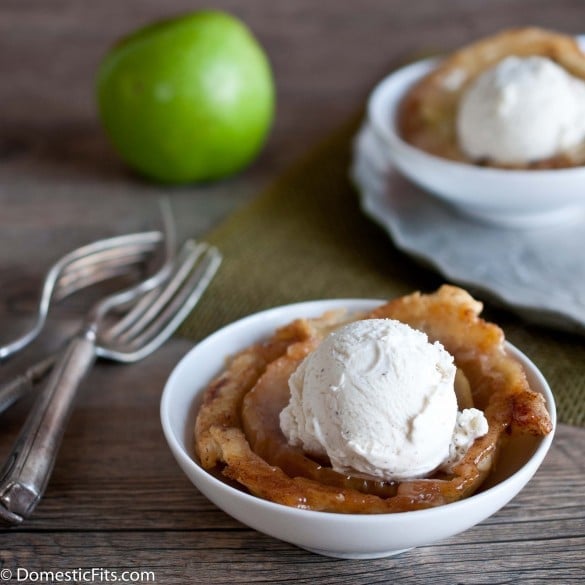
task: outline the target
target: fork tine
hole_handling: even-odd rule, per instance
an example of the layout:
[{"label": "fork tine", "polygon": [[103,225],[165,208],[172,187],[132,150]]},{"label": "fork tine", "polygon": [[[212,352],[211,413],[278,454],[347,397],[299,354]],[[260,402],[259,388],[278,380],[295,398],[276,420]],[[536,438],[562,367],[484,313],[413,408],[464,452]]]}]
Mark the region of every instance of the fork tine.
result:
[{"label": "fork tine", "polygon": [[[132,339],[128,342],[119,345],[111,340],[108,348],[103,347],[100,342],[97,355],[127,363],[139,360],[153,352],[164,343],[193,309],[208,286],[220,265],[222,258],[218,250],[214,247],[202,243],[203,253],[194,250],[192,254],[197,256],[198,262],[189,272],[181,271],[182,279],[178,282],[167,283],[169,287],[173,289],[174,294],[157,313],[149,316],[149,320],[141,319],[141,331],[136,330]],[[159,294],[166,295],[165,287]]]},{"label": "fork tine", "polygon": [[57,302],[64,299],[78,290],[86,288],[96,283],[118,276],[125,274],[134,274],[135,270],[130,269],[142,270],[147,260],[153,253],[153,249],[143,249],[117,258],[113,255],[110,259],[97,260],[89,265],[76,266],[69,270],[60,277],[53,294],[53,300]]},{"label": "fork tine", "polygon": [[157,288],[144,295],[127,314],[105,332],[104,339],[117,338],[117,342],[125,342],[130,340],[144,328],[144,324],[149,322],[164,306],[172,297],[193,268],[199,257],[204,251],[206,245],[197,243],[193,240],[188,240],[181,249],[176,259],[173,270],[166,281]]},{"label": "fork tine", "polygon": [[[167,261],[175,255],[177,236],[169,197],[158,200],[163,226],[163,231],[158,233],[159,238],[151,242],[148,250],[145,243],[137,241],[130,236],[122,236],[109,240],[113,242],[118,241],[115,247],[110,246],[97,249],[90,254],[77,255],[73,261],[68,264],[61,275],[57,284],[67,290],[78,282],[91,284],[105,279],[101,271],[102,269],[106,275],[109,267],[120,267],[117,272],[126,266],[133,265],[154,253],[162,240],[164,244],[164,256]],[[54,295],[55,299],[63,296],[58,289]],[[100,276],[92,279],[92,272]]]}]

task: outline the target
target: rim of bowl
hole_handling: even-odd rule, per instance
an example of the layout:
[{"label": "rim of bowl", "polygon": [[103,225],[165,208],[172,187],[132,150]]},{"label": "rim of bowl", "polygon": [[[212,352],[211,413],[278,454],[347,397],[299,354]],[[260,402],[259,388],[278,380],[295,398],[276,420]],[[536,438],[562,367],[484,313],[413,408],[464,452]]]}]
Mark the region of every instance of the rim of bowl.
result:
[{"label": "rim of bowl", "polygon": [[581,165],[573,167],[554,169],[508,169],[480,166],[474,164],[448,159],[432,154],[406,142],[396,130],[396,117],[398,108],[407,91],[417,82],[434,69],[444,59],[440,57],[432,57],[418,61],[397,69],[385,77],[374,87],[367,101],[367,117],[376,135],[386,142],[403,150],[411,156],[415,156],[434,164],[442,164],[448,169],[471,172],[486,177],[502,178],[508,180],[549,180],[558,179],[562,176],[585,174],[585,166]]},{"label": "rim of bowl", "polygon": [[[231,486],[205,470],[183,446],[171,424],[170,417],[171,404],[177,377],[192,359],[201,344],[210,343],[238,329],[244,328],[257,321],[269,318],[277,318],[278,313],[287,314],[294,310],[289,319],[313,315],[306,313],[312,310],[325,310],[346,307],[350,310],[366,310],[386,301],[377,299],[350,299],[328,299],[293,303],[257,312],[224,326],[199,342],[180,360],[171,373],[165,385],[161,399],[160,414],[164,434],[173,453],[205,480],[217,488],[232,494],[236,498],[241,498],[253,505],[261,506],[282,514],[299,517],[328,518],[330,522],[359,523],[363,522],[382,523],[399,516],[403,520],[409,515],[434,517],[432,516],[444,514],[446,510],[455,512],[460,508],[472,506],[501,492],[507,492],[508,485],[514,482],[516,476],[529,466],[536,466],[534,471],[530,471],[528,482],[544,459],[551,445],[557,426],[555,401],[550,386],[538,368],[523,352],[506,340],[506,349],[529,370],[528,374],[538,382],[538,391],[544,396],[553,426],[552,431],[541,439],[531,456],[512,474],[488,489],[481,491],[461,500],[431,508],[411,511],[374,514],[354,514],[308,510],[296,508],[261,498]],[[191,399],[191,404],[204,389],[210,380],[204,380],[199,387],[194,384]]]}]

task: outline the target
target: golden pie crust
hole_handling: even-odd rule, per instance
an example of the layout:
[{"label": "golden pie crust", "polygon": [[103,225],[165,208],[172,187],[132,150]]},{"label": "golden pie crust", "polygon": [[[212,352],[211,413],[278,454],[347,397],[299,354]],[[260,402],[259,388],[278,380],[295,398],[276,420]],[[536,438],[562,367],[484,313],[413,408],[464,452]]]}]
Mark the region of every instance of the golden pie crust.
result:
[{"label": "golden pie crust", "polygon": [[[254,344],[231,358],[225,370],[206,388],[195,424],[195,453],[204,468],[264,499],[299,508],[344,513],[377,513],[407,511],[432,507],[455,501],[472,494],[490,473],[499,450],[512,433],[545,435],[553,429],[542,395],[531,390],[522,367],[505,352],[503,332],[500,328],[479,318],[482,305],[461,288],[443,285],[437,292],[427,295],[416,293],[393,300],[366,314],[348,315],[342,312],[330,312],[317,319],[299,319],[280,329],[266,342]],[[399,320],[427,333],[430,341],[439,340],[454,357],[456,364],[469,382],[474,405],[483,410],[490,426],[487,435],[476,440],[465,456],[453,469],[451,474],[437,473],[428,478],[397,482],[387,482],[343,475],[333,471],[325,460],[318,461],[306,456],[299,448],[289,446],[280,430],[278,416],[289,397],[288,378],[305,356],[314,349],[329,332],[347,322],[359,318],[390,318]]]},{"label": "golden pie crust", "polygon": [[585,165],[585,146],[572,152],[527,164],[505,165],[488,160],[472,161],[462,152],[457,143],[455,120],[460,99],[467,88],[479,75],[506,57],[514,55],[520,57],[538,56],[550,58],[572,75],[585,80],[585,57],[574,37],[532,27],[508,30],[476,42],[457,51],[440,63],[438,67],[411,88],[403,100],[398,113],[398,127],[400,136],[409,143],[434,155],[458,161],[502,168],[531,169],[562,168]]}]

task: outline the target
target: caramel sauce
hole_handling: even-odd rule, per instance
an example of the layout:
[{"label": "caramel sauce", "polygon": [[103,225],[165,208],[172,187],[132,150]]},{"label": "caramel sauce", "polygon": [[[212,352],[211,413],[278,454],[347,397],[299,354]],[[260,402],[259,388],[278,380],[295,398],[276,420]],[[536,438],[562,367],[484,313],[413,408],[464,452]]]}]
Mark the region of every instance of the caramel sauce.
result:
[{"label": "caramel sauce", "polygon": [[258,381],[253,389],[244,397],[241,414],[243,430],[253,451],[268,463],[280,468],[290,477],[302,477],[314,480],[324,485],[355,490],[384,498],[395,496],[399,483],[347,475],[334,471],[327,460],[319,461],[308,456],[298,447],[290,446],[280,428],[279,415],[282,409],[288,404],[290,396],[288,379],[301,360],[284,356],[272,364]]},{"label": "caramel sauce", "polygon": [[[297,344],[296,352],[301,353],[299,357],[285,355],[270,365],[251,390],[244,396],[241,412],[241,422],[247,440],[254,452],[269,464],[280,468],[290,477],[304,477],[332,487],[346,488],[384,498],[396,496],[400,482],[392,482],[340,473],[333,470],[327,457],[317,458],[309,456],[299,447],[294,447],[289,444],[280,427],[280,413],[288,404],[290,397],[288,379],[301,362],[306,352],[300,350],[301,344]],[[473,407],[469,383],[464,373],[458,368],[455,383],[455,388],[460,409]],[[438,471],[428,477],[447,481],[452,477],[448,474]]]}]

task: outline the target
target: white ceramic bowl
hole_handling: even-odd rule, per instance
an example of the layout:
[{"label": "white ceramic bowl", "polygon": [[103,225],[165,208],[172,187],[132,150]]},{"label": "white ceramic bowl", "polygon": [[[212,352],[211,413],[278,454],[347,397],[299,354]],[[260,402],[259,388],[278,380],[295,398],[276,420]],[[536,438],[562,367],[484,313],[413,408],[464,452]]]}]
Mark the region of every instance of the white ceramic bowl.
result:
[{"label": "white ceramic bowl", "polygon": [[585,167],[545,170],[512,170],[483,167],[453,161],[429,154],[405,142],[397,132],[396,116],[399,104],[407,91],[412,85],[437,66],[437,59],[429,59],[401,68],[381,81],[372,92],[368,102],[368,119],[380,142],[380,148],[388,150],[388,155],[398,170],[420,187],[446,201],[463,213],[489,223],[513,226],[532,226],[563,221],[582,214],[585,210]]},{"label": "white ceramic bowl", "polygon": [[[194,458],[192,445],[195,414],[204,388],[224,367],[226,357],[256,341],[267,338],[279,326],[301,316],[316,316],[331,308],[346,307],[352,311],[364,310],[379,305],[381,301],[367,300],[325,300],[294,304],[265,311],[240,320],[218,331],[194,347],[175,368],[164,389],[161,404],[162,427],[171,450],[180,466],[196,487],[217,506],[239,521],[261,532],[319,554],[341,558],[374,558],[392,555],[417,546],[426,545],[464,531],[496,512],[514,497],[533,476],[551,445],[552,433],[546,437],[523,442],[513,449],[508,449],[498,465],[498,475],[490,480],[490,487],[465,500],[432,509],[392,514],[350,515],[302,510],[266,501],[229,486],[204,470]],[[510,345],[509,351],[523,364],[533,388],[544,395],[551,415],[555,420],[555,406],[549,386],[531,361]]]}]

